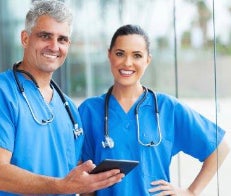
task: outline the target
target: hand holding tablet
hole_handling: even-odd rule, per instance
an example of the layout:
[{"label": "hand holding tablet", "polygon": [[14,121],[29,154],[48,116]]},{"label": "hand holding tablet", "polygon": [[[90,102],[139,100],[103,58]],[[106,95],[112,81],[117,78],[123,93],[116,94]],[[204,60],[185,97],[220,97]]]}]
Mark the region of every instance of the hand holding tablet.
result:
[{"label": "hand holding tablet", "polygon": [[94,174],[110,170],[115,169],[120,169],[121,173],[124,173],[126,175],[139,164],[139,161],[129,160],[118,160],[110,159],[106,159],[104,160],[90,172],[90,174]]}]

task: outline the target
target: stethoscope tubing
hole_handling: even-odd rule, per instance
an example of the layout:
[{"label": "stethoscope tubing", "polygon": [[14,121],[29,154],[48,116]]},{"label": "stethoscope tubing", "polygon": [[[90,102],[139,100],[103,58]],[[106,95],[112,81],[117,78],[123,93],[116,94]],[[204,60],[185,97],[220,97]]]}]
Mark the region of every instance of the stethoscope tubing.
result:
[{"label": "stethoscope tubing", "polygon": [[[51,118],[50,118],[46,120],[42,120],[41,122],[36,118],[31,106],[30,105],[27,97],[24,90],[23,86],[20,84],[19,79],[17,75],[17,72],[23,73],[27,75],[33,82],[38,89],[39,87],[35,79],[30,73],[23,70],[21,70],[17,69],[17,68],[21,62],[18,62],[13,65],[13,73],[16,83],[17,86],[20,92],[26,101],[26,102],[33,117],[36,122],[41,125],[45,125],[53,121],[54,117],[54,116],[48,106],[48,110],[49,110],[51,114]],[[64,94],[58,86],[52,79],[50,83],[50,85],[54,87],[58,94],[61,99],[64,106],[73,125],[73,131],[75,138],[76,138],[82,134],[83,134],[83,132],[82,128],[79,128],[77,123],[75,120],[68,103],[64,96]]]},{"label": "stethoscope tubing", "polygon": [[[144,91],[144,94],[140,101],[138,103],[135,109],[135,113],[137,130],[137,135],[138,141],[141,145],[151,147],[157,146],[161,143],[162,139],[162,134],[160,126],[159,112],[158,105],[157,95],[151,90],[145,87],[143,87]],[[139,109],[141,105],[145,100],[147,97],[148,92],[152,93],[154,97],[155,113],[156,117],[158,136],[159,134],[159,139],[157,142],[151,141],[151,142],[146,144],[141,141],[140,138],[139,114]],[[104,136],[105,140],[101,142],[104,148],[106,147],[113,148],[114,146],[114,142],[112,138],[109,135],[108,123],[109,119],[109,99],[112,92],[113,86],[111,86],[108,91],[105,97],[104,112],[105,116],[104,117]]]}]

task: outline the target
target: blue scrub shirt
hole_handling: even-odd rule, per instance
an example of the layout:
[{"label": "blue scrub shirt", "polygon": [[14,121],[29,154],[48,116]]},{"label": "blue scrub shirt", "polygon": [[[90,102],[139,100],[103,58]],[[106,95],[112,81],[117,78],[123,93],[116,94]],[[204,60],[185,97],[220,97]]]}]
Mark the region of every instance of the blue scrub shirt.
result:
[{"label": "blue scrub shirt", "polygon": [[[162,180],[170,181],[169,167],[173,156],[181,151],[201,161],[203,161],[216,149],[223,137],[224,131],[218,127],[216,138],[216,125],[195,111],[183,104],[173,97],[162,93],[157,93],[160,116],[160,127],[163,139],[159,146],[153,147],[146,147],[138,143],[136,122],[135,115],[135,108],[142,95],[126,114],[113,95],[110,96],[109,105],[109,119],[108,124],[109,136],[114,139],[115,144],[114,148],[102,148],[102,142],[104,139],[104,108],[105,94],[98,97],[89,98],[80,105],[79,110],[85,134],[82,157],[83,161],[91,159],[98,165],[104,159],[125,159],[136,160],[141,163],[126,176],[122,181],[115,185],[105,189],[96,192],[100,196],[119,195],[127,196],[134,195],[153,195],[147,191],[151,187],[150,183],[155,180],[164,179]],[[159,138],[156,119],[154,100],[153,95],[149,92],[147,97],[140,107],[139,112],[140,134],[140,140],[144,143],[148,143],[151,141],[157,142]]]},{"label": "blue scrub shirt", "polygon": [[[52,99],[48,106],[51,110],[54,116],[54,120],[46,125],[40,125],[34,120],[26,102],[22,95],[19,91],[14,78],[12,70],[9,70],[4,73],[0,74],[0,117],[0,147],[12,152],[11,164],[12,164],[37,174],[55,177],[64,177],[77,165],[80,159],[83,139],[83,135],[75,140],[73,133],[73,125],[67,112],[56,90],[54,90]],[[50,113],[39,91],[33,82],[25,78],[21,73],[17,73],[20,82],[24,89],[29,102],[36,117],[40,120],[50,118]],[[77,109],[73,102],[65,95],[75,119],[80,127],[82,127],[79,114]],[[0,195],[9,195],[6,193],[0,192]]]}]

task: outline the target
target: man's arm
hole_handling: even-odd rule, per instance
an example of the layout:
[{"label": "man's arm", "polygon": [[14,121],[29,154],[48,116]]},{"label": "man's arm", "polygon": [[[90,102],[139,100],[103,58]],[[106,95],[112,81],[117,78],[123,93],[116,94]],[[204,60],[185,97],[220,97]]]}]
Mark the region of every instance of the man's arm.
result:
[{"label": "man's arm", "polygon": [[28,171],[18,167],[10,164],[12,153],[0,147],[0,190],[14,193],[25,194],[61,194],[84,193],[89,193],[94,191],[100,189],[110,186],[120,181],[124,175],[118,170],[113,170],[105,172],[98,174],[89,174],[88,171],[91,171],[95,166],[91,161],[87,161],[80,165],[76,167],[64,178],[57,178],[45,176],[34,174]]}]

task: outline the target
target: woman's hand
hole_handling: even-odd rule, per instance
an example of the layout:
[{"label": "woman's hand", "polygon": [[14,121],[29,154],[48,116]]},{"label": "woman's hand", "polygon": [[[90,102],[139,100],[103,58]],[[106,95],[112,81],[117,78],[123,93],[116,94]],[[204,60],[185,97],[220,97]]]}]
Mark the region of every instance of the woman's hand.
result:
[{"label": "woman's hand", "polygon": [[153,185],[153,188],[150,188],[149,191],[151,193],[156,193],[153,195],[158,196],[196,196],[188,189],[181,189],[172,185],[172,184],[166,181],[162,180],[159,180],[151,182],[151,185]]}]

